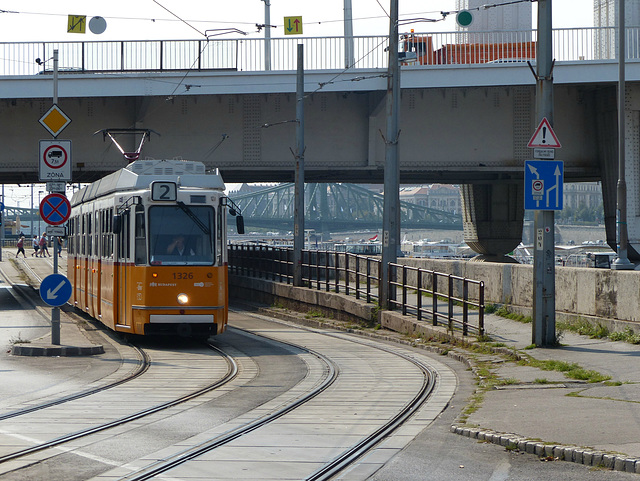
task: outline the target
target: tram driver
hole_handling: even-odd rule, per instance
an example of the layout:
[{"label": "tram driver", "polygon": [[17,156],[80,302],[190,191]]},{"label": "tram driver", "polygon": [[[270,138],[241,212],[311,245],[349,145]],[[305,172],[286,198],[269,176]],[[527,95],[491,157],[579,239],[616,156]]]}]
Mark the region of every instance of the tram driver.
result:
[{"label": "tram driver", "polygon": [[169,255],[179,256],[183,256],[187,255],[191,256],[195,255],[195,251],[192,249],[186,246],[185,239],[185,235],[180,234],[173,237],[172,242],[168,245],[166,253]]}]

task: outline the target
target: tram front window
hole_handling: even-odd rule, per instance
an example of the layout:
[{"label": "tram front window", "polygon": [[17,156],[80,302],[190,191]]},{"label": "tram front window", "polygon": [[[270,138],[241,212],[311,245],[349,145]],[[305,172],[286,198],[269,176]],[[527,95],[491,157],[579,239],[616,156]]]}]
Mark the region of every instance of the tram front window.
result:
[{"label": "tram front window", "polygon": [[150,264],[155,265],[212,265],[214,261],[214,212],[212,208],[207,206],[182,206],[154,206],[149,209],[149,218]]}]

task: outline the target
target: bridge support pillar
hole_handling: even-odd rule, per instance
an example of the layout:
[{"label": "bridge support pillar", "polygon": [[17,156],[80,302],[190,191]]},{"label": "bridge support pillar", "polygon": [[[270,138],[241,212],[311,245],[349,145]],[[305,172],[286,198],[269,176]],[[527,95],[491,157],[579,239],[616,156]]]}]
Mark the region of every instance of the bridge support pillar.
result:
[{"label": "bridge support pillar", "polygon": [[[613,250],[617,251],[616,199],[617,193],[618,165],[618,149],[615,141],[618,135],[616,99],[616,87],[602,90],[597,97],[597,126],[599,154],[601,158],[602,186],[606,234],[606,242]],[[640,204],[637,200],[640,196],[640,134],[640,88],[634,85],[627,84],[626,97],[625,141],[625,157],[626,163],[625,174],[627,190],[627,229],[628,233],[627,256],[629,260],[636,262],[640,261]]]},{"label": "bridge support pillar", "polygon": [[504,255],[514,250],[522,240],[522,235],[524,216],[524,193],[522,184],[464,184],[462,188],[463,221],[464,235],[465,242],[476,252],[487,257],[487,260],[501,260]]}]

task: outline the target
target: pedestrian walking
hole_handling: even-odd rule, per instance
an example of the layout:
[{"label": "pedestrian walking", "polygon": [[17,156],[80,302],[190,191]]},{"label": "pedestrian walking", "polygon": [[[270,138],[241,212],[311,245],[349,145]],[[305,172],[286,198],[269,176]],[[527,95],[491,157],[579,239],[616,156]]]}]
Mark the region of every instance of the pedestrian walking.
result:
[{"label": "pedestrian walking", "polygon": [[16,255],[16,259],[18,257],[20,253],[22,253],[24,257],[25,258],[26,258],[26,254],[24,248],[24,237],[25,236],[21,235],[17,243],[17,246],[18,250]]},{"label": "pedestrian walking", "polygon": [[48,250],[48,245],[47,234],[43,233],[41,237],[39,242],[40,252],[40,257],[45,257],[45,252],[50,258],[51,256]]},{"label": "pedestrian walking", "polygon": [[62,237],[57,237],[58,249],[58,256],[61,257],[62,257],[62,253],[63,243]]},{"label": "pedestrian walking", "polygon": [[34,235],[33,239],[32,240],[32,244],[34,251],[31,255],[37,257],[38,257],[39,245],[39,239],[37,235]]}]

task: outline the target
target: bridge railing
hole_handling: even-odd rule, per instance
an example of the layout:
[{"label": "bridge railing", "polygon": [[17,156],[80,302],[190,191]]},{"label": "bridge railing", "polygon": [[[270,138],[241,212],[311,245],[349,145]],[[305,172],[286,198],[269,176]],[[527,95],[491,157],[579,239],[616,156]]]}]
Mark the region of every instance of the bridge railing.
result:
[{"label": "bridge railing", "polygon": [[[421,268],[390,263],[390,308],[400,310],[402,314],[415,316],[419,320],[430,320],[433,326],[443,326],[450,330],[460,330],[465,336],[472,332],[479,335],[484,335],[484,282]],[[302,250],[302,276],[304,286],[312,289],[351,295],[370,303],[379,302],[378,289],[381,283],[381,259],[342,252],[328,251]],[[261,278],[293,284],[293,249],[265,245],[231,244],[229,248],[229,273],[238,275]],[[430,296],[430,303],[424,300]]]},{"label": "bridge railing", "polygon": [[[51,73],[53,66],[51,60],[55,48],[59,51],[60,73],[113,73],[153,71],[212,70],[265,71],[265,39],[242,39],[117,41],[0,43],[0,76],[31,75]],[[537,30],[525,31],[483,32],[447,32],[402,34],[400,41],[401,49],[416,50],[418,58],[414,65],[432,65],[507,63],[534,59]],[[291,71],[296,69],[298,44],[305,44],[305,70],[358,69],[382,69],[387,67],[388,36],[358,36],[353,38],[353,54],[351,59],[345,59],[346,42],[344,37],[299,38],[295,37],[275,38],[270,39],[271,48],[270,69],[276,71]],[[616,58],[617,33],[614,27],[553,29],[553,56],[558,61],[612,60]],[[640,59],[640,27],[627,27],[627,59]]]}]

